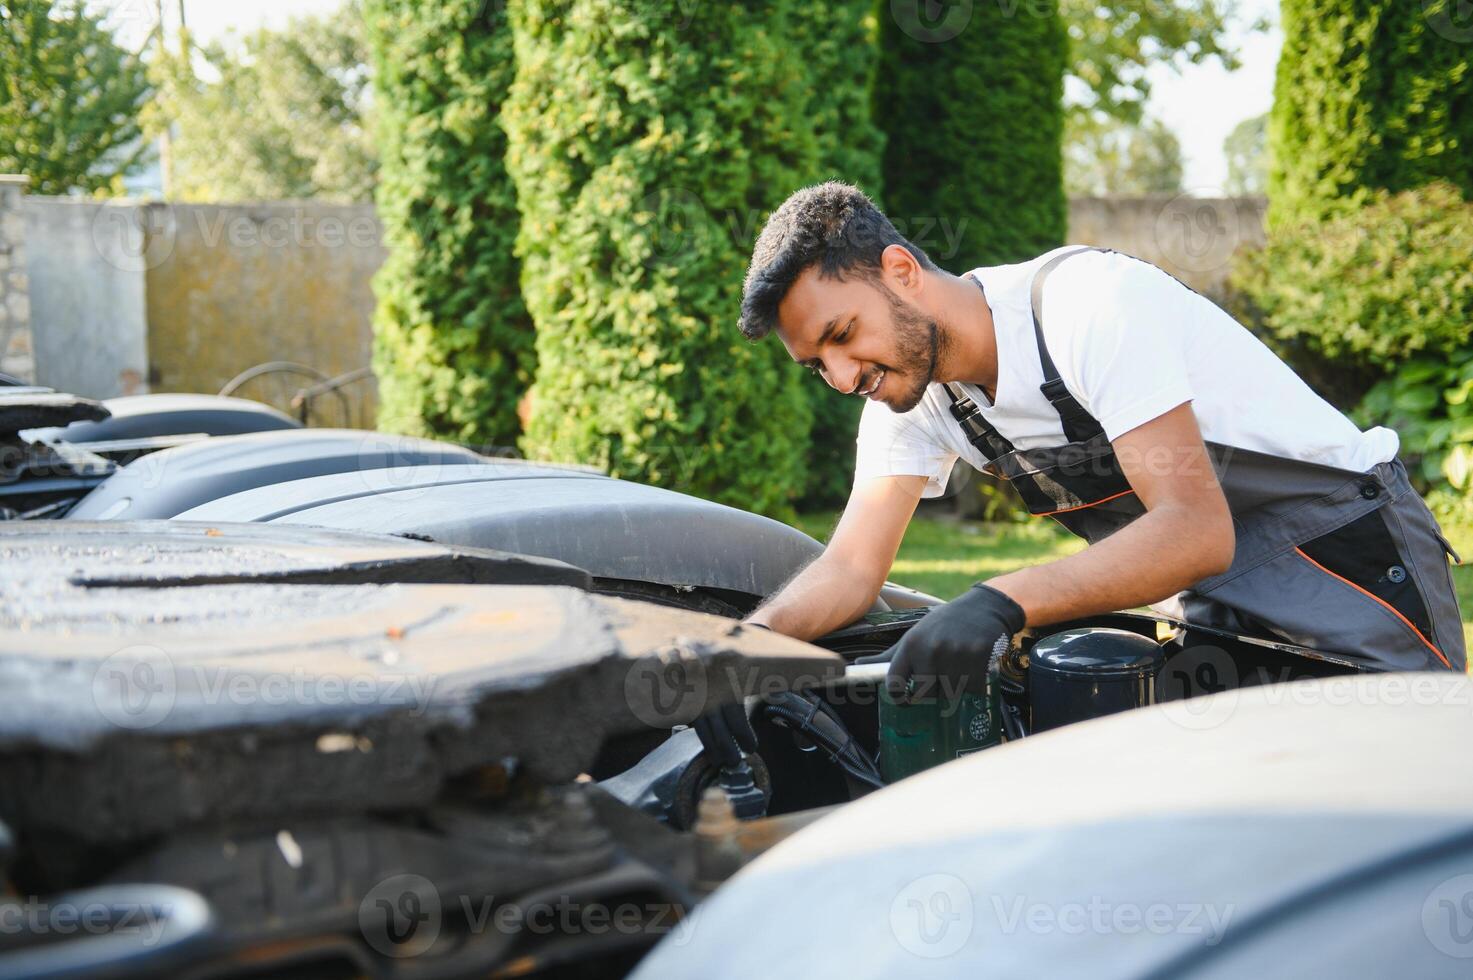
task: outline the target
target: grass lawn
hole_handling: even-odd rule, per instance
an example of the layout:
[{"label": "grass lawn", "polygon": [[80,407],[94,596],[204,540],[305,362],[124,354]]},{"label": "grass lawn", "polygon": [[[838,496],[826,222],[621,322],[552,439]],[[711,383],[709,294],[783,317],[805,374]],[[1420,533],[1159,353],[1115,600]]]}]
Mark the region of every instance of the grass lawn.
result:
[{"label": "grass lawn", "polygon": [[[1023,524],[983,524],[917,516],[910,525],[890,576],[892,581],[947,599],[957,596],[973,583],[1018,568],[1073,554],[1084,547],[1084,543],[1050,521],[1038,520]],[[1445,528],[1448,538],[1468,563],[1452,569],[1463,618],[1465,642],[1473,649],[1473,524]],[[838,518],[836,512],[824,512],[800,516],[797,526],[822,541],[826,541]]]}]

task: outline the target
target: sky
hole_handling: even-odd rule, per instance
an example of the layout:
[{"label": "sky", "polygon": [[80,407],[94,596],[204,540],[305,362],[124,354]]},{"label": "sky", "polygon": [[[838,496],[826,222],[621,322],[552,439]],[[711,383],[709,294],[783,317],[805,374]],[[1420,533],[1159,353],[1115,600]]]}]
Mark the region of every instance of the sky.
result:
[{"label": "sky", "polygon": [[[1184,189],[1201,197],[1219,193],[1227,172],[1222,147],[1224,139],[1238,122],[1266,111],[1271,103],[1275,68],[1282,39],[1277,26],[1278,0],[1239,0],[1240,25],[1261,17],[1271,21],[1269,31],[1249,33],[1239,30],[1230,38],[1239,50],[1242,67],[1230,73],[1216,62],[1183,68],[1180,72],[1159,64],[1150,70],[1153,92],[1147,111],[1171,128],[1181,141],[1185,160]],[[200,41],[214,40],[229,30],[246,32],[261,26],[281,27],[290,17],[325,13],[340,7],[344,0],[251,0],[241,3],[224,0],[186,0],[186,15],[191,33]],[[155,0],[95,0],[96,6],[110,11],[124,43],[140,44],[154,22]],[[167,18],[172,28],[178,0],[164,0]]]},{"label": "sky", "polygon": [[1223,140],[1239,122],[1267,111],[1271,106],[1274,77],[1282,39],[1278,26],[1278,0],[1239,0],[1243,23],[1262,18],[1270,22],[1267,32],[1238,33],[1234,39],[1242,63],[1238,71],[1228,72],[1218,63],[1185,67],[1179,74],[1165,66],[1155,66],[1148,75],[1152,83],[1152,98],[1147,110],[1173,130],[1181,142],[1185,160],[1184,189],[1200,197],[1217,193],[1226,177],[1226,161],[1222,151]]}]

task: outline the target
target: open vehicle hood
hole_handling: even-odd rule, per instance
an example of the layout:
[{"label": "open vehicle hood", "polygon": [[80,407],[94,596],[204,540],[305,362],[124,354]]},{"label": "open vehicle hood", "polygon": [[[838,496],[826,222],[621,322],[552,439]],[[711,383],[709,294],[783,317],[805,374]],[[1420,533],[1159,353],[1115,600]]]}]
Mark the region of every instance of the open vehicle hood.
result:
[{"label": "open vehicle hood", "polygon": [[[322,812],[346,813],[418,805],[438,797],[443,782],[483,766],[509,766],[542,783],[566,782],[586,770],[610,735],[680,724],[764,686],[813,683],[842,671],[840,658],[817,647],[699,614],[593,595],[574,587],[585,573],[554,562],[359,534],[265,526],[47,523],[0,526],[0,685],[9,699],[0,719],[0,818],[20,833],[44,828],[89,840],[132,839],[196,823]],[[418,583],[566,581],[575,585],[422,584]]]}]

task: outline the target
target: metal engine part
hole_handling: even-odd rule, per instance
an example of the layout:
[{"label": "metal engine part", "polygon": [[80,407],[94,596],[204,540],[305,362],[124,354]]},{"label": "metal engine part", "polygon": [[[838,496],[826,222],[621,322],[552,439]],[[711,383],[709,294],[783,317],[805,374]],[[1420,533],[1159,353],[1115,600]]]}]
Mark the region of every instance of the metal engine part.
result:
[{"label": "metal engine part", "polygon": [[1112,628],[1071,629],[1045,637],[1034,644],[1029,654],[1028,683],[1031,701],[1031,729],[1034,733],[1155,703],[1155,681],[1166,658],[1160,644],[1136,633]]}]

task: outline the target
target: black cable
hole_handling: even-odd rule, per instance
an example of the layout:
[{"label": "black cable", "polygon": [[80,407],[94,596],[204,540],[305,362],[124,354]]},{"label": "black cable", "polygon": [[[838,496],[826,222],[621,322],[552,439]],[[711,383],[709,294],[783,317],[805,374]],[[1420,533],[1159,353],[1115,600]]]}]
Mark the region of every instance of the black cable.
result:
[{"label": "black cable", "polygon": [[767,713],[808,737],[823,748],[834,762],[856,779],[875,788],[884,786],[875,762],[865,754],[834,711],[820,699],[806,697],[790,691],[769,697],[764,706]]}]

